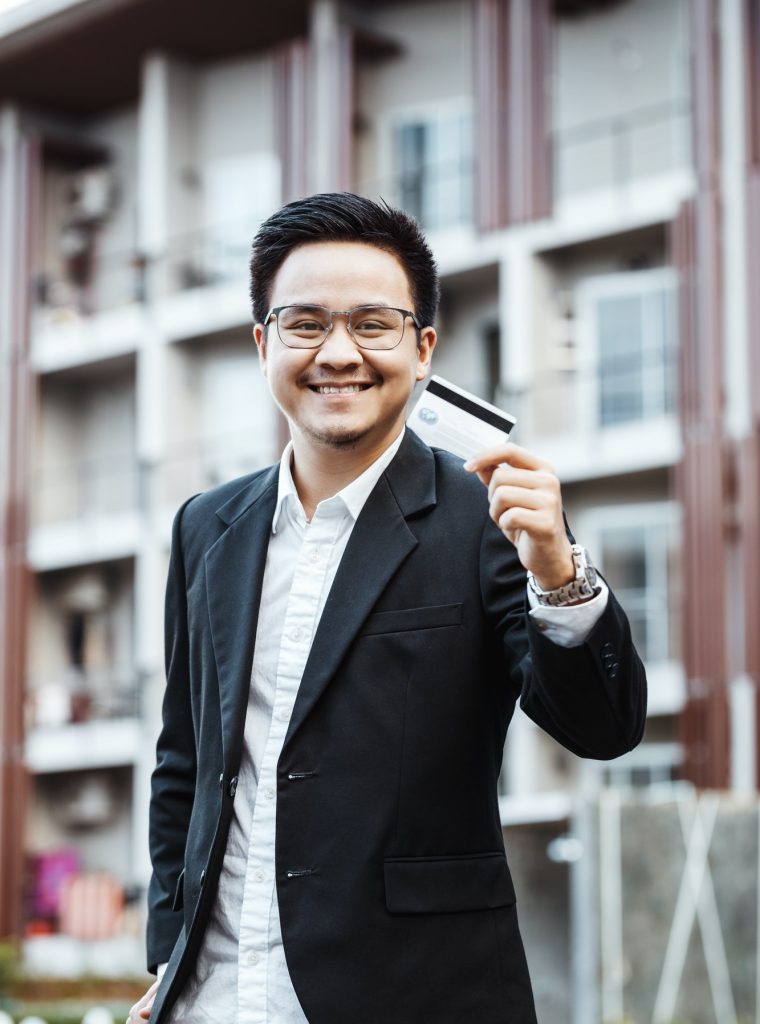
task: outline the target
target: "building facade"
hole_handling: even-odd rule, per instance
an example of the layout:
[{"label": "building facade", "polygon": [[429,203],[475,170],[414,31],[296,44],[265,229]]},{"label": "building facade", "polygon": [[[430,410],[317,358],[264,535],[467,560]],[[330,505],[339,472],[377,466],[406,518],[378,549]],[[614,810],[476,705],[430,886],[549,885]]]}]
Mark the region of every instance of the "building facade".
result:
[{"label": "building facade", "polygon": [[[138,921],[148,875],[147,803],[163,686],[162,607],[171,518],[183,498],[276,460],[286,437],[254,357],[246,277],[249,245],[258,223],[283,202],[309,192],[349,189],[399,205],[421,220],[439,261],[443,285],[435,371],[517,415],[516,440],[552,461],[562,481],[570,521],[627,609],[650,679],[649,721],[643,745],[614,763],[581,763],[518,714],[511,728],[502,775],[501,808],[510,854],[531,908],[522,921],[545,1020],[597,1020],[599,942],[588,903],[594,886],[588,806],[608,788],[670,789],[680,782],[750,794],[758,787],[756,690],[760,676],[760,289],[760,1],[750,0],[419,0],[404,4],[297,0],[274,7],[231,0],[188,17],[180,0],[32,0],[0,17],[0,672],[3,757],[0,769],[0,934],[62,926],[44,898],[44,877],[67,850],[73,874],[106,873],[132,898]],[[73,928],[83,941],[111,926],[91,922]]]}]

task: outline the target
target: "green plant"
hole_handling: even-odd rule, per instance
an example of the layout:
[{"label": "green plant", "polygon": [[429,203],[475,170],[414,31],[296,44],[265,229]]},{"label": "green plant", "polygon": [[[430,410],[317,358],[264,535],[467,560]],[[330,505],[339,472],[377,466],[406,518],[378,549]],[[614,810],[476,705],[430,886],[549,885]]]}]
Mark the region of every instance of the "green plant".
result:
[{"label": "green plant", "polygon": [[7,996],[12,985],[18,978],[20,967],[18,946],[13,941],[2,941],[0,944],[0,999]]}]

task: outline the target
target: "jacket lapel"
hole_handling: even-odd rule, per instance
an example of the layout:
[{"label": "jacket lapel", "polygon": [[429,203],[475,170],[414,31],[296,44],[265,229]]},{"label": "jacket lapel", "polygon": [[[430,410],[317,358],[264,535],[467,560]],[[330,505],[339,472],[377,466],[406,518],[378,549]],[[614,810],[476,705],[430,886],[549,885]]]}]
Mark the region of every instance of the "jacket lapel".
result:
[{"label": "jacket lapel", "polygon": [[435,505],[435,471],[433,453],[408,429],[401,447],[369,497],[356,522],[329,593],[303,674],[285,742],[286,747],[332,678],[365,619],[399,567],[418,543],[406,521],[406,517]]},{"label": "jacket lapel", "polygon": [[266,558],[277,494],[278,465],[260,475],[246,488],[217,510],[217,514],[229,527],[205,555],[208,608],[219,684],[225,771],[237,770],[237,764],[230,761],[231,753],[241,749],[250,683],[254,646]]}]

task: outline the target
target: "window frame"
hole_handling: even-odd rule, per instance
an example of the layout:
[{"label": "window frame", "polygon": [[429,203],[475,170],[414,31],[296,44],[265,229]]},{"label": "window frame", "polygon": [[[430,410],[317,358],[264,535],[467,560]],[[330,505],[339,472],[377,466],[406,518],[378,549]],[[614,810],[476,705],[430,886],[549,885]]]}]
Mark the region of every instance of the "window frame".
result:
[{"label": "window frame", "polygon": [[[622,530],[645,525],[645,541],[650,540],[652,527],[663,527],[667,532],[661,549],[665,556],[664,567],[660,559],[659,569],[664,577],[667,607],[673,599],[678,600],[678,581],[671,578],[667,570],[667,555],[671,546],[678,552],[682,517],[679,503],[672,499],[655,499],[623,504],[595,505],[585,510],[577,519],[577,534],[588,548],[592,560],[604,577],[605,571],[603,556],[603,534],[608,530]],[[685,670],[670,636],[668,643],[668,656],[657,660],[645,659],[649,686],[648,716],[676,714],[682,710],[686,699]],[[651,558],[657,560],[657,553],[647,552],[647,569]]]},{"label": "window frame", "polygon": [[470,95],[462,94],[437,101],[429,101],[392,107],[385,111],[380,119],[378,135],[381,141],[378,178],[380,183],[386,183],[386,188],[378,190],[392,193],[392,203],[404,209],[401,199],[399,166],[397,162],[397,133],[404,125],[440,123],[457,118],[468,119],[470,127],[470,141],[469,154],[457,154],[461,172],[465,160],[469,159],[469,186],[467,173],[459,177],[461,217],[441,225],[421,223],[426,232],[442,232],[470,228],[474,223],[475,186],[474,173],[475,147],[474,103]]},{"label": "window frame", "polygon": [[[607,299],[632,297],[641,298],[646,295],[664,291],[669,300],[672,335],[669,344],[674,357],[671,369],[673,374],[678,343],[677,302],[677,273],[674,267],[663,266],[651,269],[594,275],[582,278],[575,286],[575,309],[577,326],[579,387],[579,417],[584,433],[621,433],[665,423],[672,423],[677,414],[675,401],[671,410],[665,407],[668,385],[663,373],[662,392],[663,398],[662,407],[648,412],[645,407],[641,416],[606,424],[602,422],[601,413],[603,393],[601,371],[602,359],[598,313],[601,301]],[[641,392],[645,406],[649,395],[649,391],[644,380]],[[648,369],[642,359],[642,376]],[[668,340],[665,339],[664,354],[668,352]],[[668,361],[663,361],[663,370],[667,371]],[[646,335],[646,324],[642,333]]]}]

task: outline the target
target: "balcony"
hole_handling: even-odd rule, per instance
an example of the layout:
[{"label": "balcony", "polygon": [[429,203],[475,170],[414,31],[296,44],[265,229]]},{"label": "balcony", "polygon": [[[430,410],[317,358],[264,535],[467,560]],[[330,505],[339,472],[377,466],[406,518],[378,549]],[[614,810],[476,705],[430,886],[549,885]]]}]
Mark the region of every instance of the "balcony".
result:
[{"label": "balcony", "polygon": [[69,668],[43,678],[30,681],[27,692],[27,733],[25,760],[30,771],[39,774],[130,765],[137,762],[140,749],[141,688],[139,679],[130,670],[96,673],[81,673]]},{"label": "balcony", "polygon": [[537,325],[533,376],[523,388],[502,390],[497,402],[517,416],[521,438],[554,463],[564,480],[570,481],[671,466],[680,458],[680,430],[677,412],[677,376],[676,277],[671,267],[657,268],[577,277],[571,290],[556,289],[557,277],[545,292],[546,302]]},{"label": "balcony", "polygon": [[[365,166],[373,170],[360,177],[356,190],[371,198],[382,198],[406,211],[418,221],[426,232],[439,234],[473,226],[474,185],[473,126],[468,100],[442,102],[434,108],[425,108],[416,113],[412,110],[399,116],[385,126],[378,141],[383,152],[378,163],[366,161]],[[381,174],[375,173],[378,166]]]},{"label": "balcony", "polygon": [[273,423],[252,425],[250,429],[231,430],[195,439],[188,438],[175,444],[171,447],[161,468],[160,487],[163,507],[173,509],[190,495],[201,492],[269,465],[279,457]]},{"label": "balcony", "polygon": [[29,534],[28,557],[30,564],[37,572],[131,556],[136,553],[139,539],[138,494],[139,475],[137,462],[132,451],[120,451],[115,446],[113,454],[59,464],[43,470],[32,481],[32,526]]},{"label": "balcony", "polygon": [[661,180],[688,172],[691,165],[691,105],[689,99],[684,98],[643,106],[630,112],[579,123],[567,128],[556,128],[552,134],[554,161],[554,193],[556,202],[562,204],[586,192],[620,192],[634,185],[638,188],[648,179]]}]

